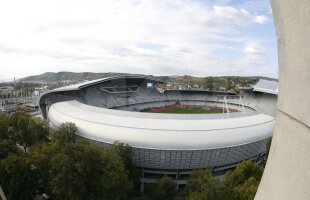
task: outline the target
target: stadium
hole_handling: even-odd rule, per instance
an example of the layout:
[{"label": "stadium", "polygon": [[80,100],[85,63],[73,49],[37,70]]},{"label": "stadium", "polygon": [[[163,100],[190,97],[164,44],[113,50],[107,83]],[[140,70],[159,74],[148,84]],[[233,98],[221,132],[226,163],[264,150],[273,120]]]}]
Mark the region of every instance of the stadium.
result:
[{"label": "stadium", "polygon": [[213,167],[215,175],[221,175],[226,171],[233,168],[240,162],[246,159],[251,159],[258,163],[265,159],[267,140],[272,137],[275,121],[275,114],[277,98],[277,83],[272,81],[260,80],[251,90],[247,90],[243,95],[237,95],[229,92],[197,90],[162,90],[158,89],[164,82],[153,77],[143,76],[120,76],[116,77],[110,77],[55,89],[41,95],[39,105],[43,117],[48,120],[52,127],[56,127],[65,122],[74,122],[78,128],[77,134],[82,138],[101,146],[108,147],[116,141],[128,144],[132,147],[134,163],[141,169],[141,183],[151,183],[163,175],[167,175],[175,180],[178,186],[185,184],[191,170]]}]

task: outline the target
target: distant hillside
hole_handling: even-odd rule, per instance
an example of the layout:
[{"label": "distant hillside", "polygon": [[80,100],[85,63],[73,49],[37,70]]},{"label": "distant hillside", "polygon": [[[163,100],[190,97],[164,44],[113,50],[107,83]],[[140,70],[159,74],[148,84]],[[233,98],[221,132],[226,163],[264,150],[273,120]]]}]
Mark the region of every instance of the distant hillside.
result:
[{"label": "distant hillside", "polygon": [[250,76],[252,77],[248,77],[251,78],[262,79],[271,81],[275,81],[278,82],[278,79],[274,78],[267,77],[257,76]]},{"label": "distant hillside", "polygon": [[[189,88],[186,86],[197,88],[218,90],[222,88],[227,88],[225,89],[233,88],[236,86],[247,86],[255,84],[259,79],[273,80],[277,82],[277,79],[262,77],[257,77],[251,76],[247,77],[229,76],[225,76],[211,77],[213,76],[205,77],[198,77],[186,75],[182,76],[154,76],[164,81],[169,82],[173,85],[184,86],[181,88]],[[48,83],[55,84],[55,83],[59,86],[64,86],[58,83],[63,81],[67,81],[72,82],[68,84],[81,82],[87,80],[92,80],[106,77],[124,75],[133,75],[135,74],[121,73],[115,73],[111,72],[107,73],[101,73],[83,72],[79,73],[73,72],[56,72],[58,73],[51,72],[47,72],[40,75],[36,75],[27,77],[17,80],[18,82],[23,83]]]},{"label": "distant hillside", "polygon": [[79,73],[71,72],[56,72],[58,73],[51,72],[47,72],[40,75],[35,75],[19,79],[18,82],[45,82],[49,83],[63,81],[77,81],[77,82],[85,80],[92,80],[106,77],[122,75],[129,75],[125,73],[101,73],[83,72]]},{"label": "distant hillside", "polygon": [[219,80],[236,79],[253,80],[255,79],[256,80],[262,79],[272,81],[278,81],[278,79],[274,78],[265,77],[261,76],[216,76],[198,77],[186,75],[183,76],[179,76],[175,77],[175,80],[184,81],[189,81],[198,82],[205,78],[211,78]]}]

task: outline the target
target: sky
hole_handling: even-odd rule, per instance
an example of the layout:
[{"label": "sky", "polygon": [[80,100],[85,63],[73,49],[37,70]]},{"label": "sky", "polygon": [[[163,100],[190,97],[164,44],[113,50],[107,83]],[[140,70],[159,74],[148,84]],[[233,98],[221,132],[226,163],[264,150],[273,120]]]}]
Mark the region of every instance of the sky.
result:
[{"label": "sky", "polygon": [[277,46],[272,13],[269,0],[175,0],[171,1],[165,0],[31,0],[24,1],[15,0],[0,0],[0,80],[12,79],[49,72],[67,71],[80,72],[117,72],[162,75],[227,76],[232,75],[278,77]]}]

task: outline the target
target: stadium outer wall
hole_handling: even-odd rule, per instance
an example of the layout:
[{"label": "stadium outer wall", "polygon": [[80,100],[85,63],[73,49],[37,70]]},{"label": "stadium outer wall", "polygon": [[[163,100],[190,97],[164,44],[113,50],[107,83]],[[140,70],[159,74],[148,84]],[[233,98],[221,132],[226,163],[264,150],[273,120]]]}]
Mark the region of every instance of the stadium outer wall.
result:
[{"label": "stadium outer wall", "polygon": [[[176,181],[177,186],[186,184],[189,175],[193,169],[203,169],[208,167],[212,167],[215,175],[218,176],[222,176],[226,171],[235,168],[242,160],[250,159],[257,163],[261,163],[265,160],[266,144],[269,139],[269,137],[259,141],[227,147],[207,149],[187,150],[152,149],[132,147],[133,153],[133,159],[136,165],[141,168],[142,174],[141,172],[142,191],[144,187],[144,183],[152,183],[164,175],[168,175]],[[102,147],[110,147],[112,144],[84,137],[80,137],[80,138]],[[55,128],[58,126],[53,123],[53,119],[50,119],[51,126]]]}]

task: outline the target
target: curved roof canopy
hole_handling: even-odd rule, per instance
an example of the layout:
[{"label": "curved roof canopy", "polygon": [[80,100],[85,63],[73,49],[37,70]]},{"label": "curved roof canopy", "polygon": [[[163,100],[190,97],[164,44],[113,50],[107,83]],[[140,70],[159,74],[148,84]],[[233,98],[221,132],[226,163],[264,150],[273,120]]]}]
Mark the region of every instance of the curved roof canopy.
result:
[{"label": "curved roof canopy", "polygon": [[[173,118],[169,119],[160,116],[165,114],[141,113],[114,110],[95,107],[83,104],[77,101],[67,101],[53,104],[49,109],[48,116],[49,120],[56,126],[64,122],[72,122],[77,125],[79,132],[78,134],[83,137],[107,143],[112,143],[117,140],[138,148],[176,150],[189,150],[221,148],[250,143],[268,138],[272,136],[274,124],[274,118],[267,115],[261,114],[236,118],[212,119],[205,119],[201,120],[191,119],[182,120]],[[119,113],[128,113],[123,115]]]},{"label": "curved roof canopy", "polygon": [[270,81],[262,79],[260,79],[258,83],[254,86],[253,85],[253,90],[255,91],[267,93],[272,94],[278,94],[278,82],[274,81]]},{"label": "curved roof canopy", "polygon": [[69,91],[79,90],[79,89],[87,87],[93,85],[97,84],[111,80],[119,79],[124,78],[143,78],[147,80],[150,80],[155,81],[160,83],[164,83],[163,81],[150,76],[138,75],[123,75],[125,76],[120,76],[108,77],[85,82],[71,85],[57,88],[49,91],[48,92],[43,94],[42,96],[45,94],[54,92]]}]

